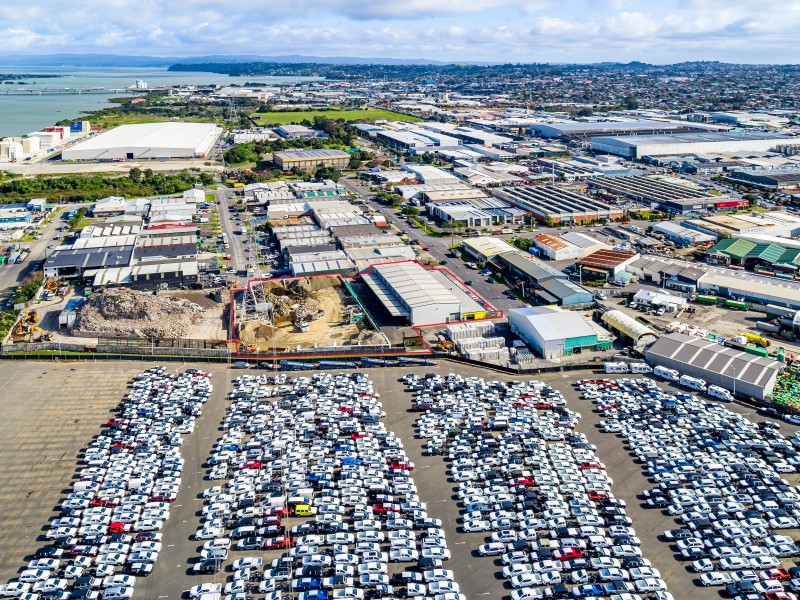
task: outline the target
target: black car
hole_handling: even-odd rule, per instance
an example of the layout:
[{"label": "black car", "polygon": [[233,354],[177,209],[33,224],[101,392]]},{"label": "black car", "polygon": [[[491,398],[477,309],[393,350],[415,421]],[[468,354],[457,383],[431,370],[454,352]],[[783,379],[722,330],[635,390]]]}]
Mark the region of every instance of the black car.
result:
[{"label": "black car", "polygon": [[38,549],[34,556],[36,559],[45,558],[58,558],[61,554],[60,549],[53,546],[45,546]]},{"label": "black car", "polygon": [[222,561],[210,559],[206,559],[194,566],[193,571],[196,573],[209,574],[213,574],[219,571],[221,567]]}]

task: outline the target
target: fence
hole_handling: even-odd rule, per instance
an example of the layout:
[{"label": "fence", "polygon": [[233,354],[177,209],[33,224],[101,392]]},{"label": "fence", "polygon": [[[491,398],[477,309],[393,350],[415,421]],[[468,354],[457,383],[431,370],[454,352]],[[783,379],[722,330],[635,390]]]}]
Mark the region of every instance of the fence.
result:
[{"label": "fence", "polygon": [[230,355],[227,349],[166,347],[150,346],[133,346],[109,344],[86,345],[82,344],[51,342],[36,342],[31,343],[3,344],[0,348],[1,354],[18,353],[28,353],[45,352],[49,353],[64,352],[91,353],[121,355],[130,355],[138,357],[153,356],[211,357],[226,358]]}]

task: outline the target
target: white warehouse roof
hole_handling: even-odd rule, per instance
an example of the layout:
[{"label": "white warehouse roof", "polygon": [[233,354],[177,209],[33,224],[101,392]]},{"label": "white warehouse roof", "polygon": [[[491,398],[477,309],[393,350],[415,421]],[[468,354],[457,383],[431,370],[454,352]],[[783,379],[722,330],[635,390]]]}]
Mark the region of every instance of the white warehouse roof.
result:
[{"label": "white warehouse roof", "polygon": [[403,262],[394,264],[376,265],[374,269],[396,294],[400,296],[411,309],[435,303],[458,303],[458,299],[427,271],[417,263],[411,262]]},{"label": "white warehouse roof", "polygon": [[215,124],[201,123],[166,122],[145,124],[123,125],[63,150],[61,160],[131,160],[153,158],[185,158],[202,157],[208,154],[223,130]]}]

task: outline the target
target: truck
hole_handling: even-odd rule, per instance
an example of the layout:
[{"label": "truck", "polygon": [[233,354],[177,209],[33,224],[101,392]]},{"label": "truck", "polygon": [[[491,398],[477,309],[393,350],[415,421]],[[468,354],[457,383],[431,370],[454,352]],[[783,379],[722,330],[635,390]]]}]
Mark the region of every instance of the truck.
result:
[{"label": "truck", "polygon": [[711,305],[716,305],[718,302],[718,298],[711,296],[701,295],[697,295],[695,299],[696,303]]},{"label": "truck", "polygon": [[653,369],[645,363],[631,363],[630,367],[631,373],[646,374],[652,373]]},{"label": "truck", "polygon": [[611,363],[605,363],[605,373],[629,373],[630,369],[627,363],[621,362],[613,362]]},{"label": "truck", "polygon": [[675,382],[679,380],[680,376],[679,372],[675,370],[662,366],[656,366],[653,371],[654,375],[661,377],[670,381]]},{"label": "truck", "polygon": [[704,380],[687,375],[682,375],[679,380],[680,385],[682,385],[691,389],[705,392],[707,389],[707,385]]},{"label": "truck", "polygon": [[725,402],[733,401],[733,396],[730,391],[726,389],[716,385],[708,385],[707,392],[710,396],[715,397]]},{"label": "truck", "polygon": [[761,335],[747,332],[741,332],[740,335],[745,338],[750,342],[762,348],[766,348],[770,345],[770,341]]}]

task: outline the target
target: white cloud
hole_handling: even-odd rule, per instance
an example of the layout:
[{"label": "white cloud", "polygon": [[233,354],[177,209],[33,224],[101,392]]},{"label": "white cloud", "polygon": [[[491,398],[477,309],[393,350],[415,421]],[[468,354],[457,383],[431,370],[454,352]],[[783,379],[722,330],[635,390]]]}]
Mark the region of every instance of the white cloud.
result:
[{"label": "white cloud", "polygon": [[86,0],[68,5],[58,0],[40,0],[35,3],[0,2],[0,33],[4,33],[6,52],[104,52],[182,56],[213,54],[281,55],[288,54],[413,57],[465,61],[570,61],[635,60],[660,61],[720,59],[759,62],[794,60],[800,26],[799,0],[661,0],[652,3],[621,0],[272,0],[260,4],[247,0],[228,0],[223,4],[206,0]]}]

